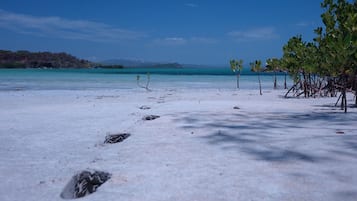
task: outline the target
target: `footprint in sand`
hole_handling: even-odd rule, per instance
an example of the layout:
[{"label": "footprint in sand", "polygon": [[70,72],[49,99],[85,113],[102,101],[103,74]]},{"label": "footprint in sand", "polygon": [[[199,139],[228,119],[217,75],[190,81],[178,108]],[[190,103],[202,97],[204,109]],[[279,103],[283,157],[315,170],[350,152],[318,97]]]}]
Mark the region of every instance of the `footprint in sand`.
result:
[{"label": "footprint in sand", "polygon": [[148,116],[144,116],[142,119],[147,121],[152,120],[154,120],[160,117],[161,116],[155,115],[146,115]]},{"label": "footprint in sand", "polygon": [[97,188],[111,178],[111,174],[106,172],[91,170],[85,170],[73,176],[72,178],[65,187],[60,195],[61,198],[66,199],[73,199],[80,198],[93,193],[97,190]]},{"label": "footprint in sand", "polygon": [[104,143],[111,144],[118,143],[123,141],[131,135],[130,133],[121,133],[117,134],[110,134],[105,137],[105,139]]}]

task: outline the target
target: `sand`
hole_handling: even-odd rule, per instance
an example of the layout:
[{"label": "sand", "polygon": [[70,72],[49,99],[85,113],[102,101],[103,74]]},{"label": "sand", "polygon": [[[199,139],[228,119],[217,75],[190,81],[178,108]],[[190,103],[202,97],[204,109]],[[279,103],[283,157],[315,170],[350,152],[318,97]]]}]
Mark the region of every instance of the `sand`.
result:
[{"label": "sand", "polygon": [[[69,91],[14,91],[0,92],[0,201],[36,201],[63,200],[60,195],[72,176],[83,170],[98,170],[110,173],[112,177],[92,194],[79,199],[92,201],[115,200],[159,201],[178,200],[182,201],[257,200],[309,200],[314,201],[357,200],[357,108],[349,108],[347,115],[334,106],[336,98],[301,99],[285,99],[281,97],[285,91],[281,90],[264,91],[261,97],[258,90],[172,89],[159,88],[147,93],[144,89],[127,90],[83,91],[77,90]],[[128,138],[117,144],[103,144],[106,134],[131,133]],[[147,115],[157,115],[161,117],[150,121],[142,120]],[[141,105],[150,108],[140,109]],[[349,95],[349,102],[354,98]]]}]

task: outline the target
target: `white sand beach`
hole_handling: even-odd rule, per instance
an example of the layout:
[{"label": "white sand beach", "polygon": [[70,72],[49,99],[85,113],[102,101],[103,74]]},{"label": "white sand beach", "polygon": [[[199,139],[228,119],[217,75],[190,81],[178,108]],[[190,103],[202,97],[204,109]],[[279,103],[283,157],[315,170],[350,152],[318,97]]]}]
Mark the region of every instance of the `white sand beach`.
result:
[{"label": "white sand beach", "polygon": [[[265,90],[260,97],[258,90],[168,89],[161,87],[147,93],[144,89],[124,90],[74,90],[4,91],[0,93],[0,201],[33,201],[64,200],[59,196],[74,174],[87,169],[109,172],[112,176],[97,191],[80,199],[91,201],[166,201],[171,200],[190,201],[289,200],[334,201],[338,200],[351,201],[357,199],[357,108],[349,108],[347,115],[334,106],[337,98],[283,99],[284,90]],[[132,134],[125,141],[114,144],[103,144],[105,137],[108,133],[114,134],[124,132]],[[141,119],[146,115],[160,115],[158,119],[147,121]],[[143,111],[140,106],[147,106],[151,108]],[[353,102],[351,94],[349,102]],[[240,109],[233,109],[236,105]]]}]

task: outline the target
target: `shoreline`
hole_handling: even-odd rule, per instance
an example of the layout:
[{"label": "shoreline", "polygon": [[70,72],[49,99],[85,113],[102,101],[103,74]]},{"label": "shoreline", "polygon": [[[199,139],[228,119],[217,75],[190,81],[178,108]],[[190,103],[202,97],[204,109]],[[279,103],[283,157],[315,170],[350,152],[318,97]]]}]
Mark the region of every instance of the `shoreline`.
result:
[{"label": "shoreline", "polygon": [[[3,182],[0,186],[0,200],[64,200],[59,196],[73,175],[83,170],[92,169],[109,172],[113,176],[94,193],[85,197],[86,200],[267,200],[354,200],[357,193],[357,156],[357,131],[354,123],[357,118],[357,108],[350,108],[347,114],[333,106],[338,98],[296,99],[287,99],[281,98],[285,90],[264,90],[261,97],[258,90],[178,89],[158,87],[149,93],[142,89],[120,90],[84,90],[72,91],[68,90],[12,91],[0,93],[0,102],[2,114],[0,118],[0,178]],[[124,141],[117,144],[103,144],[106,134],[124,133],[132,134]],[[158,119],[146,122],[142,118],[146,115],[159,115]],[[151,108],[143,111],[140,106],[147,106]],[[348,96],[349,102],[354,97]],[[233,109],[236,105],[240,109]]]}]

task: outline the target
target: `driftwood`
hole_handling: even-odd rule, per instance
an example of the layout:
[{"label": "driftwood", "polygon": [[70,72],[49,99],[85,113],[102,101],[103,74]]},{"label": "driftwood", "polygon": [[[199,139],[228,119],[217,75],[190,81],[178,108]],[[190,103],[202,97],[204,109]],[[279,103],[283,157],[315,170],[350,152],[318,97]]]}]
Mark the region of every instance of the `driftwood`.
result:
[{"label": "driftwood", "polygon": [[145,86],[140,84],[139,80],[140,82],[140,75],[137,75],[137,80],[136,78],[137,82],[137,85],[141,88],[143,88],[147,90],[148,91],[152,91],[149,89],[150,79],[150,75],[151,74],[147,73],[147,81]]}]

